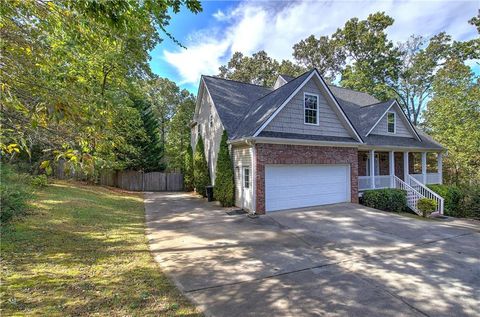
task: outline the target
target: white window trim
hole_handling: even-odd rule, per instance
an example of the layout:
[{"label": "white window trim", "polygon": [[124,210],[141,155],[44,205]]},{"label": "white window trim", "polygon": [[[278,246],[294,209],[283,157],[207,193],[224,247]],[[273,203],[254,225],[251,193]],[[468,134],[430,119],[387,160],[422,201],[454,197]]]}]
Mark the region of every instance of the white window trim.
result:
[{"label": "white window trim", "polygon": [[[243,166],[242,169],[242,188],[248,190],[251,188],[251,171],[250,166]],[[247,170],[249,171],[248,186],[248,187],[245,186],[246,182],[245,181],[245,170]]]},{"label": "white window trim", "polygon": [[[318,126],[319,124],[319,103],[320,99],[318,94],[311,93],[307,92],[304,92],[304,96],[303,100],[304,108],[303,114],[304,120],[304,124],[307,125],[311,125]],[[306,108],[305,101],[306,95],[314,96],[317,98],[316,111],[316,123],[306,123],[305,120],[305,112]],[[311,110],[313,109],[308,109]]]},{"label": "white window trim", "polygon": [[[396,121],[397,121],[396,119],[397,115],[396,117],[396,112],[392,111],[388,111],[387,114],[387,133],[392,134],[396,134],[396,125],[397,127]],[[389,124],[388,118],[389,114],[393,114],[394,122],[394,131],[392,132],[390,132],[388,128]]]}]

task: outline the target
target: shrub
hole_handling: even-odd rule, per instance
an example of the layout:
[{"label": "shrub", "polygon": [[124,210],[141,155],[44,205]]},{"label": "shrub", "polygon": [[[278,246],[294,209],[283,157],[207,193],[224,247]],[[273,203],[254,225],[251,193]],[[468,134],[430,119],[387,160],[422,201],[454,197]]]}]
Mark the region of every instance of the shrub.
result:
[{"label": "shrub", "polygon": [[43,174],[32,178],[31,183],[33,186],[40,187],[44,187],[48,185],[48,180],[46,175],[44,174]]},{"label": "shrub", "polygon": [[0,169],[1,178],[0,191],[0,222],[3,224],[11,220],[15,216],[23,215],[27,209],[27,203],[29,199],[33,198],[31,186],[31,177],[26,174],[18,173],[11,167],[5,164],[1,164]]},{"label": "shrub", "polygon": [[207,162],[205,157],[203,139],[199,136],[196,147],[194,155],[193,167],[194,173],[194,184],[196,192],[200,194],[206,198],[206,188],[210,183],[210,179],[208,167]]},{"label": "shrub", "polygon": [[417,207],[422,213],[423,217],[427,217],[430,214],[436,210],[437,205],[435,200],[426,198],[420,198],[417,203]]},{"label": "shrub", "polygon": [[470,217],[478,219],[480,219],[480,186],[471,186],[467,188],[466,187],[465,192],[464,203],[462,207],[463,213],[466,217]]},{"label": "shrub", "polygon": [[465,212],[463,207],[464,193],[460,188],[454,185],[432,184],[426,186],[439,195],[444,198],[444,211],[445,215],[457,217],[466,217]]},{"label": "shrub", "polygon": [[364,205],[381,210],[387,211],[398,212],[405,210],[407,206],[406,196],[406,192],[402,190],[398,189],[380,189],[376,190],[368,190],[363,193],[363,201]]},{"label": "shrub", "polygon": [[191,145],[189,145],[186,153],[185,154],[185,158],[184,163],[185,161],[184,172],[184,182],[185,190],[188,191],[193,191],[194,189],[194,174],[193,169],[194,171],[193,164],[193,154]]},{"label": "shrub", "polygon": [[215,199],[217,200],[225,207],[234,206],[234,183],[233,166],[229,152],[227,143],[228,137],[226,131],[224,131],[220,145],[216,168],[216,173],[214,191]]}]

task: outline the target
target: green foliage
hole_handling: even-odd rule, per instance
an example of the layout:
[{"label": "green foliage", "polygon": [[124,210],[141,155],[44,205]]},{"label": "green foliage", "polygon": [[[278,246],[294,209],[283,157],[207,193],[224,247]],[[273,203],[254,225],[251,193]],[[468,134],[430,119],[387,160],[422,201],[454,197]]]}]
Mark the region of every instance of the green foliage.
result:
[{"label": "green foliage", "polygon": [[480,77],[474,74],[469,67],[457,60],[450,60],[435,76],[433,84],[434,96],[428,103],[428,107],[425,113],[425,126],[430,135],[445,146],[449,150],[444,157],[445,182],[459,185],[480,184],[480,110],[479,106],[480,94]]},{"label": "green foliage", "polygon": [[178,96],[178,105],[169,123],[166,144],[166,151],[168,158],[168,165],[169,169],[185,172],[186,160],[185,162],[187,152],[190,147],[191,134],[190,123],[192,121],[195,108],[195,97],[186,90],[182,90]]},{"label": "green foliage", "polygon": [[368,190],[363,193],[363,201],[364,205],[381,210],[395,212],[399,212],[403,211],[407,208],[406,193],[405,191],[397,189],[379,189],[377,190]]},{"label": "green foliage", "polygon": [[462,190],[458,187],[454,185],[435,184],[431,184],[426,186],[439,195],[444,198],[444,214],[449,216],[460,217],[464,214],[463,207],[464,194]]},{"label": "green foliage", "polygon": [[32,177],[31,184],[32,185],[36,187],[44,187],[48,185],[48,179],[46,175],[44,174],[39,175],[34,177]]},{"label": "green foliage", "polygon": [[444,214],[450,216],[463,218],[467,217],[474,218],[480,218],[480,186],[476,185],[465,185],[461,187],[454,185],[433,184],[427,186],[432,190],[444,198]]},{"label": "green foliage", "polygon": [[210,185],[210,179],[207,161],[206,160],[203,140],[202,140],[201,136],[198,136],[196,147],[193,158],[193,164],[194,184],[196,192],[200,194],[206,198],[206,186]]},{"label": "green foliage", "polygon": [[434,199],[424,198],[420,198],[417,203],[417,207],[422,213],[423,217],[426,217],[436,210],[437,204],[435,200]]},{"label": "green foliage", "polygon": [[280,63],[271,57],[264,51],[260,51],[253,54],[252,57],[245,56],[239,52],[235,52],[229,62],[225,65],[219,68],[220,72],[219,76],[225,78],[270,87],[274,84],[279,74],[291,75],[296,77],[306,71],[304,68],[285,60]]},{"label": "green foliage", "polygon": [[[121,1],[70,1],[54,0],[50,1],[4,1],[0,7],[2,36],[0,44],[2,73],[9,75],[2,78],[2,112],[1,116],[2,130],[0,145],[3,160],[28,163],[32,172],[36,172],[41,161],[53,161],[60,157],[69,156],[68,161],[79,169],[88,168],[88,174],[93,177],[92,168],[138,165],[141,149],[140,134],[151,133],[143,128],[138,129],[138,134],[131,137],[118,135],[117,131],[123,132],[116,119],[128,120],[127,114],[133,105],[130,95],[131,86],[137,84],[141,86],[152,76],[148,62],[150,58],[149,52],[161,41],[160,31],[169,36],[164,30],[170,19],[170,12],[178,12],[182,6],[195,13],[202,9],[197,0]],[[129,127],[137,125],[138,115],[133,115]],[[149,97],[143,94],[142,99]]]},{"label": "green foliage", "polygon": [[216,168],[214,192],[215,199],[219,201],[224,207],[229,207],[234,205],[234,193],[235,195],[233,166],[227,143],[228,137],[226,131],[224,131],[222,137],[220,145]]},{"label": "green foliage", "polygon": [[194,189],[194,174],[193,155],[193,151],[191,145],[189,144],[186,152],[185,153],[185,157],[184,161],[185,165],[183,169],[184,173],[184,182],[185,190],[188,191],[193,191]]},{"label": "green foliage", "polygon": [[24,215],[28,207],[28,201],[34,197],[32,193],[33,189],[31,187],[32,180],[30,176],[26,174],[16,172],[12,167],[6,164],[1,164],[0,169],[1,180],[0,187],[0,224],[4,225],[4,224],[9,222],[12,218]]},{"label": "green foliage", "polygon": [[480,219],[480,186],[476,185],[478,186],[469,186],[464,189],[465,195],[464,201],[464,205],[463,207],[465,211],[466,217],[472,217],[470,218]]}]

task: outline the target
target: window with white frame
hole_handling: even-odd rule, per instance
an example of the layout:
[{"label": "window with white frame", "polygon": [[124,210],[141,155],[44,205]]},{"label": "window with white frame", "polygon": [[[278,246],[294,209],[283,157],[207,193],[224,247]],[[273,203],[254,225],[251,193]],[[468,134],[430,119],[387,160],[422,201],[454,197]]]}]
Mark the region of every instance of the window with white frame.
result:
[{"label": "window with white frame", "polygon": [[250,168],[248,167],[244,167],[243,170],[243,184],[246,189],[250,188]]},{"label": "window with white frame", "polygon": [[304,95],[304,122],[305,124],[309,124],[318,125],[318,95],[306,93]]},{"label": "window with white frame", "polygon": [[387,115],[387,131],[390,133],[395,133],[396,131],[396,117],[394,112],[388,112]]}]

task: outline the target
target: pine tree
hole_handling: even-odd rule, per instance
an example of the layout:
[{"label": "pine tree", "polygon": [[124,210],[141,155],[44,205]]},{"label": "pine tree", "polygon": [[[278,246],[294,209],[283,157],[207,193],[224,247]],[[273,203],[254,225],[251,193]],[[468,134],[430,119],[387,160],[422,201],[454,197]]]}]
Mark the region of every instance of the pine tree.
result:
[{"label": "pine tree", "polygon": [[183,169],[184,177],[184,186],[186,191],[193,191],[194,187],[194,176],[193,155],[193,151],[191,145],[189,145],[184,158],[185,165]]},{"label": "pine tree", "polygon": [[216,168],[216,174],[214,191],[215,199],[217,200],[225,207],[234,206],[234,181],[233,168],[232,161],[230,156],[227,142],[228,138],[226,131],[224,131],[220,145]]},{"label": "pine tree", "polygon": [[142,151],[142,163],[140,167],[145,171],[162,171],[165,169],[164,158],[164,148],[160,142],[159,133],[159,125],[152,110],[152,106],[147,100],[139,98],[133,98],[134,106],[140,113],[143,124],[147,137],[145,141],[140,144]]},{"label": "pine tree", "polygon": [[194,155],[193,167],[194,177],[194,184],[196,192],[200,194],[206,198],[206,188],[210,183],[210,179],[208,167],[204,151],[204,144],[200,135],[198,139]]}]

